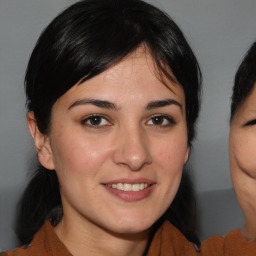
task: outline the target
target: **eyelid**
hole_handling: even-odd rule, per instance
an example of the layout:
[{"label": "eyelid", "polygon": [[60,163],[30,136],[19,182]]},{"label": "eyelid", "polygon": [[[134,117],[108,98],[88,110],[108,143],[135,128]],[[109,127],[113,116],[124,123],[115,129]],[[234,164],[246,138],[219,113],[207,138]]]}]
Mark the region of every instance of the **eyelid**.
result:
[{"label": "eyelid", "polygon": [[256,119],[252,119],[254,120],[251,120],[245,123],[244,126],[249,126],[256,125]]},{"label": "eyelid", "polygon": [[[90,127],[97,128],[101,128],[106,126],[110,126],[111,124],[110,120],[105,115],[99,114],[92,114],[90,115],[85,117],[79,122],[83,125]],[[94,118],[92,117],[98,117],[103,119],[107,121],[108,123],[109,124],[99,125],[87,124],[86,122],[90,120],[90,118]]]},{"label": "eyelid", "polygon": [[152,115],[148,121],[147,122],[147,123],[151,120],[156,117],[160,117],[165,118],[168,122],[169,123],[164,125],[160,125],[152,124],[152,125],[160,127],[165,127],[173,125],[177,124],[176,123],[175,119],[171,116],[170,115],[162,114],[156,114]]}]

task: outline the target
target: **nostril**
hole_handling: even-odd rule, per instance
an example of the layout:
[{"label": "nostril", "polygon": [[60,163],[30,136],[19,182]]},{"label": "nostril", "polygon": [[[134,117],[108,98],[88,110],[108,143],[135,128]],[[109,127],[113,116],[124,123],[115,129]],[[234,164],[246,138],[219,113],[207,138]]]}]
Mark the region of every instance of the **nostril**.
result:
[{"label": "nostril", "polygon": [[123,131],[122,136],[121,136],[119,141],[117,141],[117,147],[114,153],[114,160],[116,164],[124,166],[134,171],[137,171],[142,169],[144,165],[145,165],[149,164],[152,160],[149,148],[147,144],[148,144],[148,142],[139,129],[134,129],[130,128],[128,132],[128,130],[127,126],[126,128],[126,132]]}]

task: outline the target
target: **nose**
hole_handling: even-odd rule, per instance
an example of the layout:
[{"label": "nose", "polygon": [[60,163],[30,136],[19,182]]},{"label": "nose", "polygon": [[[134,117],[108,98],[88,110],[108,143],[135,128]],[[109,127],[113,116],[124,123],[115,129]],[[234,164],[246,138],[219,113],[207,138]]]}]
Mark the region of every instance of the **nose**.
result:
[{"label": "nose", "polygon": [[117,142],[117,147],[114,153],[114,162],[119,165],[126,167],[133,171],[137,171],[141,170],[144,166],[149,164],[152,162],[152,158],[149,146],[149,142],[146,135],[143,131],[138,128],[134,129],[128,129],[126,128],[120,132],[120,135]]}]

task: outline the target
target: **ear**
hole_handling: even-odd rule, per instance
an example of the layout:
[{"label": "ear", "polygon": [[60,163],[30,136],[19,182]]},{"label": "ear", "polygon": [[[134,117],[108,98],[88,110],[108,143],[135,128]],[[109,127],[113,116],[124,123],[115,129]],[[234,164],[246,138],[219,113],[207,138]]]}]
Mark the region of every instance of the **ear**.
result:
[{"label": "ear", "polygon": [[34,140],[34,142],[40,164],[46,168],[52,170],[54,169],[54,165],[52,157],[52,152],[50,143],[48,135],[41,133],[38,127],[36,119],[33,111],[31,111],[27,113],[27,120],[28,128],[32,137]]},{"label": "ear", "polygon": [[186,164],[188,162],[190,154],[190,148],[188,145],[186,152],[185,153],[184,164]]}]

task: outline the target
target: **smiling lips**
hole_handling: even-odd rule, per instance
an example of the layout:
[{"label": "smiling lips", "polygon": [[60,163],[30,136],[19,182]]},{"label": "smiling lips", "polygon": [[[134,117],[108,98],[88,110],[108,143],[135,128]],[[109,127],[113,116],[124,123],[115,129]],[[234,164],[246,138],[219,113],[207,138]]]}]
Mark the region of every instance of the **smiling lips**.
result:
[{"label": "smiling lips", "polygon": [[124,201],[131,202],[138,201],[144,199],[149,196],[154,189],[155,187],[155,183],[147,181],[136,182],[121,181],[123,182],[113,182],[105,184],[103,184],[106,189],[113,195]]},{"label": "smiling lips", "polygon": [[115,184],[107,184],[108,188],[109,187],[123,191],[135,191],[133,192],[143,190],[149,186],[149,184],[143,183],[132,184],[124,183],[119,183]]}]

